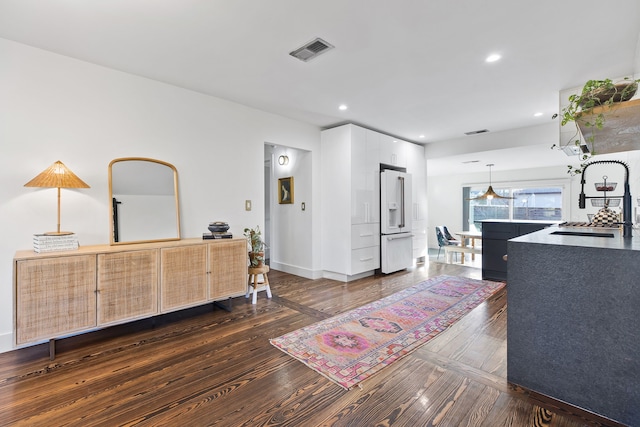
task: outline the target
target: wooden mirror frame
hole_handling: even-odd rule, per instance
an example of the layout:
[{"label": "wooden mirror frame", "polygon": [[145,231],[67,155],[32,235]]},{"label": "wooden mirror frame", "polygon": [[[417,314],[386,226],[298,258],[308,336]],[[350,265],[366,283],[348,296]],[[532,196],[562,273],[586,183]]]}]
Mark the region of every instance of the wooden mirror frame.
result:
[{"label": "wooden mirror frame", "polygon": [[[110,162],[108,168],[108,173],[110,224],[110,245],[120,245],[138,243],[143,243],[165,241],[180,240],[180,216],[178,190],[178,181],[177,170],[172,164],[159,160],[141,157],[126,157],[114,159]],[[113,188],[114,190],[113,177],[113,166],[118,163],[127,161],[148,162],[165,166],[169,168],[173,173],[173,193],[175,200],[175,237],[173,234],[173,229],[170,237],[168,232],[166,236],[161,236],[157,238],[144,238],[124,241],[116,238],[115,231],[116,233],[115,223],[117,216],[117,210],[114,211],[114,205],[116,208],[119,203],[114,197]]]}]

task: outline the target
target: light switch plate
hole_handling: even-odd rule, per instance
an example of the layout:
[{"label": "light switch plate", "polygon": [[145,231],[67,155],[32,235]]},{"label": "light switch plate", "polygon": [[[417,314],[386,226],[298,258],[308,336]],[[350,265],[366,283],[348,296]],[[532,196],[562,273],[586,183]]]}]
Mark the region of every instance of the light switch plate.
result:
[{"label": "light switch plate", "polygon": [[245,210],[247,211],[251,211],[252,207],[252,203],[251,200],[246,200],[245,203]]}]

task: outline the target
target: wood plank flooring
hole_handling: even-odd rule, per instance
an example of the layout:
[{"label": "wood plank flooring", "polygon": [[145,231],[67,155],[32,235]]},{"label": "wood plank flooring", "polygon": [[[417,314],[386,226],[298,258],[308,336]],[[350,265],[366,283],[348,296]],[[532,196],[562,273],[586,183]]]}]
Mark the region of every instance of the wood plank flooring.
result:
[{"label": "wood plank flooring", "polygon": [[580,413],[551,401],[510,388],[506,380],[506,290],[501,291],[423,347],[362,383],[362,387],[346,391],[269,344],[268,339],[392,294],[429,277],[444,274],[481,278],[479,269],[433,262],[388,276],[376,276],[346,283],[323,279],[311,280],[275,271],[268,273],[274,297],[268,301],[264,292],[259,293],[257,306],[242,297],[235,299],[232,313],[215,308],[210,305],[58,341],[57,358],[50,362],[47,344],[0,354],[0,425],[7,426],[444,426],[556,426],[569,427],[606,425],[606,421]]}]

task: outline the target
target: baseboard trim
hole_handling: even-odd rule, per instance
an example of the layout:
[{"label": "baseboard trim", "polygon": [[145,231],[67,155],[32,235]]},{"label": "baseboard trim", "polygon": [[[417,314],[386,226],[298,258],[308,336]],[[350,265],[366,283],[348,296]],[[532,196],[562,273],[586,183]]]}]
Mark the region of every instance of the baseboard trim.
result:
[{"label": "baseboard trim", "polygon": [[271,260],[269,264],[270,268],[280,271],[295,275],[309,279],[318,279],[323,277],[321,271],[317,271],[304,268],[287,264],[276,262]]},{"label": "baseboard trim", "polygon": [[0,334],[0,353],[8,352],[13,350],[15,349],[14,342],[14,336],[12,332],[7,332],[9,333]]},{"label": "baseboard trim", "polygon": [[349,275],[328,271],[324,271],[322,277],[325,278],[344,282],[348,282],[362,278],[374,275],[376,271],[372,270],[354,275]]}]

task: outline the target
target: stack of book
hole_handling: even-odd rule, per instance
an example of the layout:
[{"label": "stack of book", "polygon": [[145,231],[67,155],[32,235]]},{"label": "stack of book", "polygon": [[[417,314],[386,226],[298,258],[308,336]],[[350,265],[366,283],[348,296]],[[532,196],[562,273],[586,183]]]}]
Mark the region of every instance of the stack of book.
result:
[{"label": "stack of book", "polygon": [[34,234],[33,239],[34,251],[38,253],[55,251],[76,250],[79,248],[78,239],[76,234],[60,235],[56,235]]},{"label": "stack of book", "polygon": [[231,238],[233,237],[232,233],[228,232],[212,232],[208,233],[203,233],[203,239],[218,239]]}]

